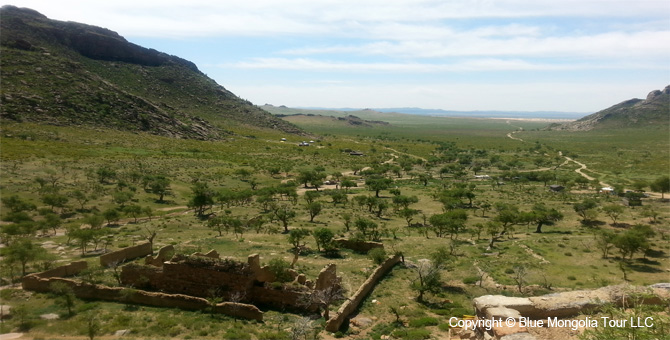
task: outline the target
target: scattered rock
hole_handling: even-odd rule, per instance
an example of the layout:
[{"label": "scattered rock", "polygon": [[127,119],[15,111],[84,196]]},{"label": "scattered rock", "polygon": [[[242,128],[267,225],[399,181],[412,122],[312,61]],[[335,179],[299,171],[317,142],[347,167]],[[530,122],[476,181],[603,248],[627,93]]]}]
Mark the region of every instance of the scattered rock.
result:
[{"label": "scattered rock", "polygon": [[350,320],[351,324],[361,328],[366,328],[370,326],[373,322],[372,319],[371,319],[367,317],[357,317]]},{"label": "scattered rock", "polygon": [[117,330],[114,334],[114,336],[123,336],[128,335],[132,332],[130,330],[126,329],[122,330]]},{"label": "scattered rock", "polygon": [[58,314],[52,313],[47,313],[49,314],[44,314],[40,315],[40,318],[44,320],[56,320],[60,318]]},{"label": "scattered rock", "polygon": [[0,320],[11,318],[11,309],[12,307],[8,305],[0,305]]}]

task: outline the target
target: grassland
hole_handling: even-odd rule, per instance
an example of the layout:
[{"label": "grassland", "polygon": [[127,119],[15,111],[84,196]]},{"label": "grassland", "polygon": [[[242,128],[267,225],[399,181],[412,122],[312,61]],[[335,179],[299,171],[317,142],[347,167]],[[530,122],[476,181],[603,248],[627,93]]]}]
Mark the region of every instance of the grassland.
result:
[{"label": "grassland", "polygon": [[[624,140],[618,134],[577,134],[537,131],[544,123],[537,122],[386,115],[360,118],[389,121],[390,125],[359,127],[331,124],[332,120],[312,115],[285,118],[313,134],[315,142],[307,148],[296,145],[307,137],[235,126],[237,136],[221,141],[180,140],[146,134],[97,129],[3,122],[1,143],[2,157],[2,197],[18,196],[39,208],[27,212],[38,227],[48,209],[63,219],[55,234],[52,229],[38,229],[26,237],[53,255],[28,263],[28,271],[83,258],[95,269],[99,252],[91,244],[83,256],[79,245],[68,240],[70,231],[84,226],[86,217],[122,207],[113,196],[120,191],[133,193],[126,205],[135,204],[152,210],[135,218],[124,214],[104,229],[112,235],[106,249],[115,249],[143,241],[148,230],[158,231],[155,248],[172,243],[180,254],[214,249],[224,256],[244,260],[249,253],[259,253],[264,264],[274,258],[293,259],[291,247],[278,221],[269,222],[261,229],[220,235],[188,207],[194,182],[204,182],[214,190],[251,191],[254,199],[228,206],[216,203],[212,210],[243,218],[268,213],[257,199],[264,188],[277,187],[299,177],[301,171],[319,168],[330,177],[337,173],[359,185],[349,190],[345,204],[334,204],[326,194],[316,199],[323,207],[312,223],[307,212],[303,185],[295,184],[299,195],[294,203],[274,197],[277,204],[290,206],[298,214],[290,223],[290,229],[326,227],[339,236],[353,236],[356,228],[346,229],[343,214],[369,219],[380,227],[379,237],[389,253],[403,252],[407,265],[396,267],[363,304],[358,314],[375,320],[369,327],[348,327],[344,335],[378,339],[384,334],[403,339],[446,336],[448,317],[471,313],[471,298],[484,294],[525,295],[594,287],[625,282],[618,264],[623,260],[614,248],[606,259],[598,248],[596,235],[605,230],[620,234],[637,224],[648,224],[657,232],[648,238],[650,252],[644,257],[639,252],[626,264],[628,282],[641,285],[667,281],[670,212],[667,203],[655,197],[643,199],[643,207],[624,207],[616,225],[601,211],[604,206],[621,204],[621,198],[597,193],[595,184],[579,182],[575,163],[566,163],[559,153],[578,157],[603,181],[651,180],[663,174],[669,159],[657,150],[663,131],[653,134],[632,131]],[[2,324],[2,332],[23,331],[34,337],[85,337],[86,319],[91,313],[100,315],[100,335],[109,335],[126,328],[131,338],[168,338],[287,339],[299,315],[267,311],[263,325],[199,313],[78,300],[76,316],[67,317],[56,296],[26,292],[14,287],[3,287],[2,302],[27,311],[24,318],[14,318]],[[363,282],[375,264],[365,255],[341,249],[339,258],[329,258],[317,251],[313,238],[308,238],[308,250],[301,255],[296,269],[313,278],[326,263],[335,262],[346,288],[352,292]],[[512,203],[522,212],[530,212],[538,202],[562,212],[563,218],[535,233],[535,223],[516,222],[489,248],[490,239],[485,230],[477,235],[477,225],[497,221],[499,203]],[[443,213],[446,207],[435,198],[443,191],[465,186],[473,193],[472,205],[463,197],[458,205],[468,214],[465,226],[452,241],[448,234],[439,237],[421,218]],[[440,248],[452,246],[449,264],[442,270],[443,285],[423,303],[416,302],[416,292],[409,287],[417,280],[414,265]],[[365,166],[393,180],[393,185],[379,194],[388,207],[379,215],[356,203],[355,196],[375,196],[365,185]],[[418,197],[409,207],[420,211],[410,226],[394,209],[390,189],[398,189],[402,195]],[[143,190],[141,178],[146,175],[163,175],[170,179],[171,194],[159,203],[156,194]],[[572,205],[588,198],[599,202],[592,222],[584,224]],[[6,285],[19,278],[17,264],[3,259],[2,276]],[[99,268],[83,278],[115,286],[109,269]],[[70,198],[60,208],[45,203],[45,194],[55,192]],[[521,265],[529,269],[520,292],[514,280],[514,270]],[[97,174],[101,168],[115,170],[115,177],[102,181]],[[560,193],[549,192],[546,184],[564,184],[567,189]],[[544,184],[533,175],[548,171],[554,178]],[[83,191],[88,199],[81,207],[72,192]],[[4,221],[3,239],[18,237],[7,233],[12,221]],[[397,325],[389,307],[398,309],[403,325]],[[61,320],[39,319],[45,313],[61,314]],[[474,179],[476,167],[479,174],[489,175],[492,179]],[[643,212],[656,211],[655,224]],[[349,156],[351,150],[363,152],[366,156]],[[513,131],[523,142],[506,136]],[[441,173],[441,169],[451,166],[459,168]],[[321,320],[313,323],[318,331]],[[393,166],[403,168],[394,174]]]}]

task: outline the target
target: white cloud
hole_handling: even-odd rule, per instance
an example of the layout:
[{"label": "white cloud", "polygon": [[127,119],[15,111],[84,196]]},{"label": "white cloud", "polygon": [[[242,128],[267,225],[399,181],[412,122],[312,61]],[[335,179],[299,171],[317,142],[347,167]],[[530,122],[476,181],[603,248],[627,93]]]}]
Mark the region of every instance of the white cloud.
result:
[{"label": "white cloud", "polygon": [[[33,8],[52,18],[84,22],[107,27],[125,35],[138,36],[191,36],[241,34],[253,35],[257,34],[272,35],[289,33],[310,35],[327,33],[334,35],[367,32],[379,32],[393,24],[401,25],[406,23],[423,24],[423,34],[432,29],[440,31],[441,21],[453,19],[559,17],[641,17],[667,19],[670,3],[664,0],[653,1],[647,0],[628,1],[612,0],[536,0],[532,1],[510,0],[486,1],[477,0],[459,1],[425,0],[282,0],[228,0],[224,1],[210,0],[143,0],[90,1],[78,0],[12,0],[13,5]],[[405,30],[406,34],[413,33]]]},{"label": "white cloud", "polygon": [[399,63],[372,62],[368,63],[356,62],[327,61],[304,58],[256,58],[250,61],[216,65],[216,67],[228,69],[232,68],[262,70],[324,71],[330,71],[360,73],[388,72],[405,73],[461,72],[508,71],[566,71],[604,69],[658,69],[664,67],[664,64],[627,63],[567,63],[563,64],[549,63],[536,63],[518,59],[479,58],[455,61],[448,63],[419,63],[413,62]]}]

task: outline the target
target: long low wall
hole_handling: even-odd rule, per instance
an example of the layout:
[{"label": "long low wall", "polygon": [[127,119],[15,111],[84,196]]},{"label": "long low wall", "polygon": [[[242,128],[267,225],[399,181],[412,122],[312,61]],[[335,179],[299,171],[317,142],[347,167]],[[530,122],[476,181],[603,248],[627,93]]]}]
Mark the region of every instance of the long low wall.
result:
[{"label": "long low wall", "polygon": [[132,259],[149,255],[153,252],[151,243],[149,242],[125,248],[109,253],[100,256],[100,262],[101,266],[106,267],[113,263],[119,264]]},{"label": "long low wall", "polygon": [[327,321],[325,329],[330,332],[337,332],[344,322],[359,306],[373,289],[378,282],[398,263],[401,261],[401,256],[397,255],[388,259],[378,267],[374,271],[351,297],[341,305],[336,314]]},{"label": "long low wall", "polygon": [[366,253],[373,249],[378,248],[384,248],[383,243],[370,241],[359,241],[342,238],[338,238],[333,240],[334,244],[339,247],[353,250],[357,252],[361,252]]},{"label": "long low wall", "polygon": [[62,277],[73,276],[78,274],[82,271],[88,268],[88,265],[86,261],[79,261],[77,262],[73,262],[67,265],[60,266],[46,271],[34,274],[42,278],[58,277]]},{"label": "long low wall", "polygon": [[[22,280],[22,289],[39,292],[50,292],[52,283],[61,282],[72,288],[76,297],[84,299],[91,299],[145,305],[160,307],[178,308],[188,310],[203,310],[210,307],[209,303],[206,299],[180,294],[169,294],[149,292],[141,290],[132,289],[132,294],[123,291],[129,288],[103,286],[79,282],[73,280],[56,277],[47,278],[41,277],[37,274],[26,275]],[[217,304],[213,310],[213,312],[241,318],[263,321],[263,313],[256,307],[252,305],[227,302]]]}]

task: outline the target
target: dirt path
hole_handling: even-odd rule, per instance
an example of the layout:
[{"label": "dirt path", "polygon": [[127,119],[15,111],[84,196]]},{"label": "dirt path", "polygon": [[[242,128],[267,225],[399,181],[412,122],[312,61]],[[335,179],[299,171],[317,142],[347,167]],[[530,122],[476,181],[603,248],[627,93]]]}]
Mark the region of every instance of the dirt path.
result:
[{"label": "dirt path", "polygon": [[516,128],[516,130],[507,134],[507,137],[511,139],[523,142],[526,142],[522,139],[517,137],[512,136],[516,133],[523,131],[523,128],[512,124],[511,123],[508,119],[506,122],[506,123],[511,126]]}]

